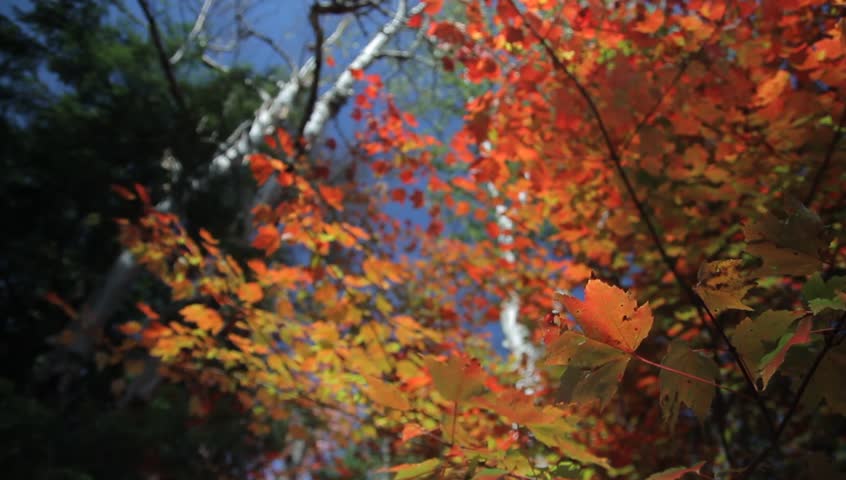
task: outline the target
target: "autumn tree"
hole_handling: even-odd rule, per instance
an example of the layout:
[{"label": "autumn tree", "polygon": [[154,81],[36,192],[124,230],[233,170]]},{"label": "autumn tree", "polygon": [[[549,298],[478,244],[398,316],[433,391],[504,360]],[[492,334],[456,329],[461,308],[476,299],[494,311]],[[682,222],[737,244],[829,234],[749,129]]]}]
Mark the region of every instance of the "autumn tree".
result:
[{"label": "autumn tree", "polygon": [[[122,240],[135,261],[153,273],[171,292],[171,303],[153,308],[144,303],[118,327],[126,338],[112,349],[112,359],[144,351],[160,377],[234,395],[258,435],[270,433],[272,422],[286,422],[286,444],[298,446],[297,462],[287,461],[288,475],[332,466],[336,474],[345,474],[349,451],[394,478],[682,478],[834,478],[840,466],[844,395],[838,376],[846,354],[841,346],[846,315],[843,269],[844,173],[844,24],[841,5],[819,1],[555,2],[547,0],[464,1],[460,20],[447,15],[440,0],[410,5],[400,1],[377,35],[328,84],[310,83],[301,120],[262,133],[273,155],[236,150],[230,161],[246,159],[259,189],[245,222],[254,255],[238,259],[208,230],[189,231],[177,214],[158,208],[142,189],[125,193],[147,213],[139,222],[122,221]],[[437,59],[443,74],[472,92],[454,136],[432,135],[386,91],[383,77],[365,70],[390,38],[405,29]],[[503,362],[479,330],[501,319],[505,310],[515,312],[537,352]],[[315,3],[308,12],[317,48],[307,66],[315,76],[337,62],[322,55],[325,15],[373,6],[369,2]],[[348,97],[354,104],[348,115],[359,126],[343,157],[336,155],[337,140],[321,136],[320,120]],[[405,222],[393,213],[400,207],[418,218]]]}]

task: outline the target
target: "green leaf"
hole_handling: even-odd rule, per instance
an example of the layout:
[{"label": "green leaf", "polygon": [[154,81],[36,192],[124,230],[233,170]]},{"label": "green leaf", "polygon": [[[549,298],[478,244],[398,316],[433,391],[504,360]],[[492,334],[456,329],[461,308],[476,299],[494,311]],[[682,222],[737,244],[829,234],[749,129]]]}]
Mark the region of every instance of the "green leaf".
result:
[{"label": "green leaf", "polygon": [[[704,382],[662,369],[659,375],[659,379],[661,391],[660,402],[665,421],[673,425],[679,413],[681,404],[685,405],[693,411],[701,421],[708,414],[715,391],[715,387]],[[675,340],[670,345],[667,353],[662,362],[665,366],[703,379],[712,380],[718,376],[718,369],[712,360],[693,351],[682,340]]]},{"label": "green leaf", "polygon": [[401,480],[425,478],[437,470],[442,463],[441,459],[434,458],[415,464],[407,464],[394,467],[390,470],[397,472],[397,474],[394,478],[394,480]]},{"label": "green leaf", "polygon": [[809,305],[814,314],[818,314],[826,309],[837,310],[846,310],[846,302],[844,298],[844,291],[846,291],[846,277],[833,277],[827,281],[824,281],[819,273],[816,273],[810,277],[803,287],[802,292],[802,297]]},{"label": "green leaf", "polygon": [[758,379],[761,383],[760,390],[764,390],[774,374],[784,361],[788,351],[792,346],[804,344],[810,342],[810,333],[813,322],[812,318],[803,318],[799,323],[795,331],[784,335],[780,338],[776,349],[761,358],[758,367]]},{"label": "green leaf", "polygon": [[828,245],[824,227],[818,215],[797,202],[789,202],[786,210],[788,215],[783,220],[768,214],[746,225],[743,230],[747,244],[748,253],[762,258],[763,266],[754,273],[759,276],[778,276],[787,275],[804,276],[819,271],[821,267],[820,252],[825,250]]},{"label": "green leaf", "polygon": [[593,340],[571,331],[566,331],[550,347],[550,352],[547,357],[547,363],[554,365],[567,365],[566,369],[560,378],[560,384],[556,398],[561,402],[582,404],[598,402],[602,409],[616,392],[630,358],[626,353],[603,343]]},{"label": "green leaf", "polygon": [[492,468],[487,468],[477,471],[471,480],[495,480],[505,478],[510,472],[507,470]]},{"label": "green leaf", "polygon": [[774,348],[779,339],[785,334],[798,317],[798,313],[787,311],[774,311],[770,310],[763,313],[753,320],[747,317],[737,326],[731,338],[732,343],[741,355],[748,370],[754,375],[757,371],[757,367],[763,357]]},{"label": "green leaf", "polygon": [[676,467],[657,473],[650,475],[646,480],[676,480],[681,478],[688,473],[699,473],[705,464],[704,460],[690,467]]},{"label": "green leaf", "polygon": [[747,280],[740,268],[742,260],[722,260],[718,261],[703,263],[700,267],[698,275],[698,284],[693,288],[713,313],[717,314],[729,309],[748,310],[753,309],[743,303],[742,299],[753,285]]},{"label": "green leaf", "polygon": [[[824,402],[833,413],[846,416],[846,384],[843,380],[843,373],[846,369],[846,344],[841,344],[828,352],[816,370],[801,399],[802,405],[806,408],[815,410],[820,403]],[[794,378],[794,389],[798,386],[809,370],[817,356],[817,352],[810,351],[803,349],[795,349],[790,352],[791,363],[789,371]]]},{"label": "green leaf", "polygon": [[555,448],[563,455],[568,458],[583,464],[593,464],[607,468],[611,468],[606,458],[600,457],[590,452],[585,446],[578,443],[567,436],[573,430],[572,426],[563,421],[559,421],[546,424],[532,424],[528,426],[533,435],[541,442],[550,447]]}]

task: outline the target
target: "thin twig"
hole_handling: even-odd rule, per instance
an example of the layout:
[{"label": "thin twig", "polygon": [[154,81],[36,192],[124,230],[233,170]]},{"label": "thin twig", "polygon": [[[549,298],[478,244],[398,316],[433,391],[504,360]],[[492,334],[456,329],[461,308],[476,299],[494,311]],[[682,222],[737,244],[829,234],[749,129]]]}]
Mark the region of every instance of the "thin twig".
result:
[{"label": "thin twig", "polygon": [[784,431],[798,409],[803,395],[824,358],[831,349],[836,345],[835,340],[837,336],[846,324],[846,313],[844,313],[838,321],[833,332],[826,336],[824,345],[822,349],[818,354],[810,368],[805,375],[787,412],[778,427],[773,438],[772,438],[769,446],[761,451],[746,468],[740,477],[740,480],[748,479],[766,458],[777,448],[779,440]]},{"label": "thin twig", "polygon": [[172,67],[164,48],[158,27],[147,0],[138,0],[138,3],[141,8],[148,23],[148,27],[156,50],[159,62],[167,81],[170,93],[182,113],[187,117],[190,114],[181,91],[176,81]]},{"label": "thin twig", "polygon": [[814,199],[825,177],[835,150],[841,138],[846,127],[846,106],[844,106],[839,122],[834,128],[834,134],[831,141],[828,146],[825,156],[821,165],[814,178],[807,196],[806,197],[804,203],[806,206],[810,206]]}]

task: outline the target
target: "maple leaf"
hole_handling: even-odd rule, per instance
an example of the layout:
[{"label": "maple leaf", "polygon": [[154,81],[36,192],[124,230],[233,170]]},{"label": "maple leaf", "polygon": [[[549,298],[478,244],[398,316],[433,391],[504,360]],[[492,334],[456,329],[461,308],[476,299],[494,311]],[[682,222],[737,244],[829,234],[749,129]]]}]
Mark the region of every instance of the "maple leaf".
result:
[{"label": "maple leaf", "polygon": [[240,286],[238,290],[238,297],[243,301],[250,304],[258,302],[262,300],[263,296],[263,292],[259,284],[254,282],[245,283]]},{"label": "maple leaf", "polygon": [[647,18],[637,23],[634,29],[635,31],[646,34],[651,34],[656,32],[664,24],[665,16],[663,10],[660,8],[656,8],[652,13],[648,14]]},{"label": "maple leaf", "polygon": [[665,470],[661,472],[650,475],[646,480],[678,480],[688,473],[700,473],[705,464],[704,460],[690,467],[676,467]]},{"label": "maple leaf", "polygon": [[774,350],[762,357],[758,365],[758,373],[760,386],[758,390],[765,390],[771,378],[784,361],[789,349],[794,346],[808,343],[810,340],[810,334],[813,322],[811,318],[805,318],[800,320],[795,331],[784,335],[780,338],[778,344]]},{"label": "maple leaf", "polygon": [[841,310],[846,310],[846,277],[831,277],[828,281],[823,280],[819,273],[814,273],[803,286],[802,293],[803,298],[809,305],[813,314],[818,314],[827,309],[843,311]]},{"label": "maple leaf", "polygon": [[392,408],[404,411],[409,410],[411,406],[404,394],[396,387],[386,383],[380,379],[372,376],[366,377],[368,385],[364,389],[364,391],[370,399],[379,404]]},{"label": "maple leaf", "polygon": [[590,338],[630,353],[635,351],[652,327],[653,319],[651,310],[647,304],[638,307],[636,299],[623,290],[592,278],[587,284],[585,291],[585,300],[581,301],[571,296],[565,296],[560,300],[582,328],[586,336]]},{"label": "maple leaf", "polygon": [[569,438],[575,429],[573,425],[570,425],[561,419],[556,421],[540,424],[530,424],[528,426],[534,436],[541,442],[551,447],[559,450],[561,454],[568,458],[584,464],[592,464],[601,466],[607,469],[611,468],[607,458],[600,457],[592,453],[584,446]]},{"label": "maple leaf", "polygon": [[394,478],[394,480],[404,480],[428,478],[441,466],[443,460],[436,458],[432,458],[419,463],[411,464],[403,464],[392,467],[387,470],[398,473]]},{"label": "maple leaf", "polygon": [[781,96],[783,91],[790,85],[790,74],[785,70],[778,70],[774,75],[765,81],[759,84],[756,96],[756,104],[759,106],[765,106],[771,103],[780,96]]},{"label": "maple leaf", "polygon": [[428,369],[437,390],[447,401],[459,403],[473,397],[484,391],[484,372],[478,362],[472,361],[465,361],[457,356],[453,356],[445,363],[430,357],[425,359],[425,364]]},{"label": "maple leaf", "polygon": [[781,220],[769,213],[761,218],[746,225],[743,230],[747,245],[748,253],[763,258],[763,266],[754,273],[759,276],[778,275],[791,275],[804,276],[818,271],[821,266],[820,254],[828,245],[822,221],[816,214],[797,202],[789,203],[788,216]]},{"label": "maple leaf", "polygon": [[[661,388],[660,403],[665,421],[673,425],[679,413],[681,404],[685,405],[693,411],[701,421],[709,412],[712,399],[716,390],[714,386],[663,368],[658,376]],[[671,343],[662,363],[666,367],[706,380],[712,381],[718,376],[719,370],[713,361],[690,349],[684,341],[676,340]]]},{"label": "maple leaf", "polygon": [[214,334],[218,333],[223,328],[224,324],[223,320],[217,311],[200,304],[193,304],[185,307],[180,310],[180,314],[188,321],[195,323],[199,328],[209,331]]},{"label": "maple leaf", "polygon": [[601,409],[605,406],[617,390],[630,358],[627,353],[611,346],[591,339],[572,331],[566,331],[548,347],[548,353],[545,359],[546,365],[566,365],[566,369],[560,377],[560,383],[556,398],[560,402],[584,404],[598,401]]},{"label": "maple leaf", "polygon": [[757,367],[761,360],[775,345],[782,336],[786,334],[789,328],[800,315],[789,311],[774,311],[770,310],[763,313],[753,320],[747,317],[737,326],[731,338],[732,343],[741,355],[746,366],[754,375],[757,371]]},{"label": "maple leaf", "polygon": [[[820,363],[809,383],[801,399],[802,405],[806,408],[815,410],[820,403],[825,403],[832,412],[841,415],[846,415],[846,384],[843,380],[843,373],[846,369],[846,342],[830,350]],[[794,388],[802,381],[816,359],[817,353],[799,349],[793,360],[790,373],[795,377]]]},{"label": "maple leaf", "polygon": [[277,250],[281,244],[281,236],[275,227],[271,225],[264,225],[259,227],[258,232],[252,243],[252,246],[258,249],[265,251],[265,255],[270,255]]},{"label": "maple leaf", "polygon": [[749,283],[740,269],[742,260],[721,260],[713,262],[706,262],[701,265],[698,274],[698,284],[693,288],[713,313],[717,314],[729,309],[748,310],[753,309],[743,303],[742,299],[753,285]]}]

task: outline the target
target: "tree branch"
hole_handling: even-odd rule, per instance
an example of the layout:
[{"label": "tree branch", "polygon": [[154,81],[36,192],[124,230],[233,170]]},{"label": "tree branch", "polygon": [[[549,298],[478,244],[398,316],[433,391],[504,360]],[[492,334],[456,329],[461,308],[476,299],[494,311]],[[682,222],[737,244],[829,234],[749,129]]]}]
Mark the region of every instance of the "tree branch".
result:
[{"label": "tree branch", "polygon": [[537,40],[550,58],[556,70],[565,76],[576,88],[586,103],[597,124],[614,167],[624,185],[626,191],[633,203],[647,229],[649,235],[662,260],[669,269],[679,286],[696,306],[703,309],[707,314],[720,337],[726,344],[733,358],[740,369],[758,407],[765,419],[771,434],[775,434],[775,426],[772,414],[757,389],[751,375],[743,363],[742,359],[718,320],[677,269],[675,260],[668,254],[655,225],[644,205],[640,200],[628,175],[622,165],[622,160],[596,104],[584,85],[569,71],[543,36],[532,25],[518,7],[515,0],[509,0],[521,16],[526,26]]},{"label": "tree branch", "polygon": [[839,121],[834,127],[834,134],[831,141],[828,146],[823,162],[814,178],[809,191],[805,199],[804,204],[809,207],[813,201],[825,177],[835,150],[843,134],[844,129],[846,129],[846,106],[845,104]]},{"label": "tree branch", "polygon": [[761,451],[745,469],[741,475],[740,480],[744,480],[750,477],[757,469],[760,465],[773,451],[777,449],[779,440],[784,431],[798,409],[803,395],[824,358],[835,345],[835,340],[837,336],[843,329],[846,324],[846,313],[844,313],[838,321],[833,331],[826,336],[824,345],[822,349],[818,354],[810,368],[804,377],[788,410],[778,427],[768,447]]},{"label": "tree branch", "polygon": [[189,116],[189,111],[181,91],[178,85],[170,62],[164,48],[158,27],[147,0],[138,0],[138,3],[141,8],[148,23],[148,28],[156,50],[160,66],[167,80],[169,90],[173,99],[183,114],[187,117]]}]

